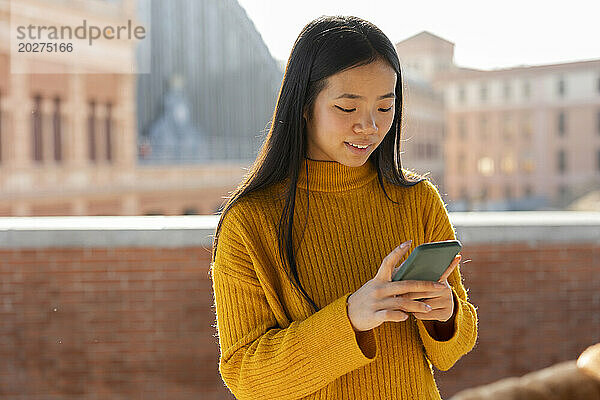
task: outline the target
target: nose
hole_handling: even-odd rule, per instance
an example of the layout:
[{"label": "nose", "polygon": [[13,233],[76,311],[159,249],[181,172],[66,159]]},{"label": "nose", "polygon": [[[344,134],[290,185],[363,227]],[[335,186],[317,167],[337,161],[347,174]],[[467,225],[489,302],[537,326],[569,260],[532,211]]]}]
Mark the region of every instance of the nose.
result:
[{"label": "nose", "polygon": [[354,127],[354,131],[357,133],[369,134],[378,133],[378,128],[374,116],[369,112],[362,114],[361,119]]}]

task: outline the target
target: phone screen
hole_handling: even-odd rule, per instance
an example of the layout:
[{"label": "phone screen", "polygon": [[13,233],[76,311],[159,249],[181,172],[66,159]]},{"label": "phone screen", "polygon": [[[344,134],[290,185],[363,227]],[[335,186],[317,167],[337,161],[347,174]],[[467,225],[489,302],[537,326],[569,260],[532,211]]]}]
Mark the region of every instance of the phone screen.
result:
[{"label": "phone screen", "polygon": [[396,272],[392,278],[393,281],[406,280],[415,280],[438,281],[442,275],[450,265],[455,257],[460,251],[462,247],[461,243],[457,240],[449,240],[447,241],[425,243],[417,246],[409,256],[403,263],[401,268]]}]

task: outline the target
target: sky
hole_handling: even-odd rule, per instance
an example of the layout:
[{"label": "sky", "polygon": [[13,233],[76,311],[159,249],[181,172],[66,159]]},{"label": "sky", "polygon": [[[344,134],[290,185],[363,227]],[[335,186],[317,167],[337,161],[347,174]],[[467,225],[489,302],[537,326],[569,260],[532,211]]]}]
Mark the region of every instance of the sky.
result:
[{"label": "sky", "polygon": [[395,43],[426,30],[455,44],[454,60],[457,66],[489,70],[524,65],[539,65],[595,59],[600,59],[600,0],[571,0],[567,2],[552,0],[519,0],[489,1],[458,0],[444,1],[422,0],[413,1],[393,0],[389,1],[377,0],[237,0],[253,22],[273,56],[280,61],[287,61],[293,44],[303,27],[311,20],[322,15],[352,15],[368,20],[377,26]]}]

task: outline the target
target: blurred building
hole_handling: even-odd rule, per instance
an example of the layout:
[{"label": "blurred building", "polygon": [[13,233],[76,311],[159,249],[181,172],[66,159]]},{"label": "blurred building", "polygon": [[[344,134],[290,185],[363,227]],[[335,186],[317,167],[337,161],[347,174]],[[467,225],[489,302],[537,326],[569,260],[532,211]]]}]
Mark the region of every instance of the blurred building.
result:
[{"label": "blurred building", "polygon": [[403,97],[402,144],[402,167],[426,175],[443,191],[445,187],[444,178],[444,135],[445,129],[443,96],[433,89],[430,83],[422,79],[417,75],[403,74]]},{"label": "blurred building", "polygon": [[[60,66],[60,57],[55,56],[53,69],[64,73],[11,73],[11,63],[9,29],[11,18],[23,25],[52,26],[77,23],[92,16],[99,18],[108,25],[117,26],[128,20],[136,21],[135,1],[65,0],[60,2],[21,0],[12,4],[7,0],[0,0],[0,216],[187,214],[212,213],[220,207],[225,196],[241,179],[246,163],[233,160],[223,163],[214,162],[210,165],[138,167],[138,131],[136,113],[136,74],[110,74],[111,67],[136,59],[133,41],[113,40],[96,47],[98,64],[105,66],[108,73],[73,73],[69,71],[85,70],[85,58],[78,58],[75,65],[64,62]],[[187,133],[197,132],[189,121],[191,111],[186,114],[185,98],[176,90],[162,99],[167,105],[166,109],[178,118],[163,120],[163,124],[156,123],[156,129],[172,130],[183,126]],[[26,59],[20,66],[36,63],[44,72],[47,65]],[[189,142],[182,141],[189,148]]]},{"label": "blurred building", "polygon": [[428,176],[439,188],[442,192],[446,193],[444,144],[445,142],[445,108],[443,95],[432,86],[432,79],[437,73],[454,67],[453,60],[454,44],[428,32],[422,32],[394,45],[400,58],[403,86],[403,91],[402,156],[403,168],[407,168]]},{"label": "blurred building", "polygon": [[[150,21],[153,33],[150,41],[140,46],[138,55],[143,58],[149,51],[151,55],[151,74],[139,74],[137,92],[139,139],[143,151],[140,155],[140,163],[144,165],[162,163],[194,163],[218,160],[254,160],[268,130],[283,74],[277,60],[273,58],[253,23],[236,0],[171,0],[167,1],[140,1],[138,15],[141,21]],[[181,132],[176,129],[163,129],[159,132],[151,131],[168,110],[174,80],[180,82],[179,98],[189,110],[189,131],[195,130],[187,139],[179,138]]]},{"label": "blurred building", "polygon": [[[454,210],[495,210],[562,209],[575,199],[600,187],[600,59],[551,65],[527,66],[487,71],[459,67],[453,64],[453,44],[427,32],[423,32],[395,45],[407,76],[418,76],[425,80],[443,96],[446,133],[443,140],[444,146],[444,190],[449,196],[450,208]],[[417,130],[409,135],[428,137]],[[407,147],[406,152],[417,152]],[[413,167],[422,167],[415,161]]]},{"label": "blurred building", "polygon": [[[0,146],[0,215],[68,215],[88,213],[100,213],[108,209],[115,209],[118,200],[111,192],[111,187],[129,184],[134,181],[135,153],[126,150],[135,146],[135,120],[132,111],[135,77],[131,74],[78,74],[74,73],[40,74],[11,73],[9,28],[10,22],[10,1],[2,0],[0,4],[0,23],[2,27],[0,45],[0,107],[1,111]],[[24,0],[19,2],[19,9],[12,5],[13,18],[27,24],[46,26],[60,23],[50,19],[53,14],[45,9],[50,6],[56,14],[81,21],[91,13],[99,13],[108,21],[114,21],[131,11],[131,1],[119,3],[63,1],[54,3]],[[123,55],[133,51],[125,41],[114,41],[114,53]],[[77,65],[61,65],[66,72],[77,70]],[[120,62],[117,57],[104,61],[108,64]]]}]

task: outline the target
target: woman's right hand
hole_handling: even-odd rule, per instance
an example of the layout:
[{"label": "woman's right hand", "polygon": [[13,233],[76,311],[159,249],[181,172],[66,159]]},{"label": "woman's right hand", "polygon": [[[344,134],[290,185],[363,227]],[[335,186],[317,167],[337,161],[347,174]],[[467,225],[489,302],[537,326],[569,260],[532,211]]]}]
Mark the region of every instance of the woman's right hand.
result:
[{"label": "woman's right hand", "polygon": [[409,249],[412,239],[392,250],[384,259],[375,277],[366,283],[348,298],[348,316],[355,331],[366,331],[374,328],[387,321],[399,322],[408,319],[408,313],[415,312],[428,312],[432,309],[423,302],[406,298],[400,295],[411,293],[422,293],[422,296],[412,298],[427,298],[427,293],[438,288],[446,286],[438,282],[408,280],[404,281],[392,281],[392,276],[402,265],[395,267]]}]

